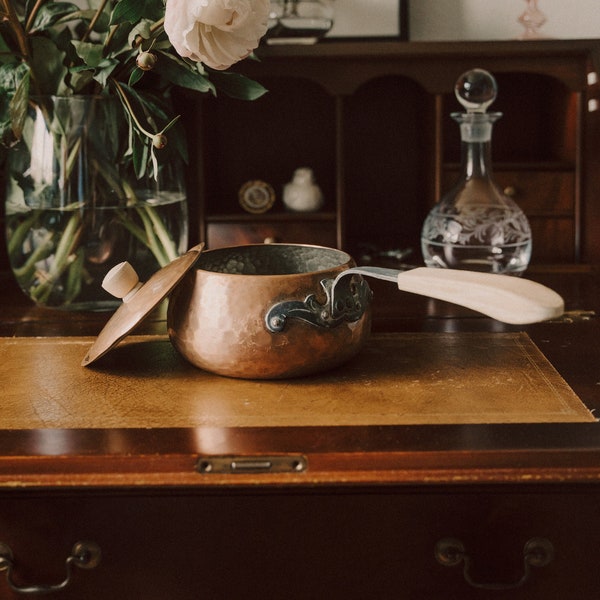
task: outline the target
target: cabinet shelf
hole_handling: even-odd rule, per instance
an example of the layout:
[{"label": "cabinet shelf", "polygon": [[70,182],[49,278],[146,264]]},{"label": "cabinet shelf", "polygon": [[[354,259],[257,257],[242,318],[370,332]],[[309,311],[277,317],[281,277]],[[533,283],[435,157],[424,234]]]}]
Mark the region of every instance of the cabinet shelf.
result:
[{"label": "cabinet shelf", "polygon": [[336,212],[308,212],[304,213],[296,212],[290,212],[275,211],[261,214],[233,213],[225,213],[211,214],[206,216],[207,223],[221,223],[240,222],[244,223],[261,222],[295,222],[299,221],[306,222],[324,221],[329,222],[335,222],[337,217]]},{"label": "cabinet shelf", "polygon": [[[519,172],[542,171],[571,172],[575,170],[576,166],[575,162],[563,160],[532,161],[509,162],[493,160],[493,172],[500,171],[515,171]],[[443,162],[442,169],[449,171],[458,171],[460,168],[460,162]]]},{"label": "cabinet shelf", "polygon": [[[593,240],[600,232],[600,202],[595,190],[600,189],[600,111],[589,112],[588,101],[598,91],[588,85],[588,72],[600,69],[600,40],[543,40],[530,42],[417,42],[369,41],[329,42],[312,46],[261,47],[256,51],[261,61],[244,61],[237,66],[240,72],[263,83],[269,92],[258,100],[246,103],[223,98],[205,98],[191,109],[200,142],[194,150],[193,188],[197,197],[198,237],[210,247],[223,244],[271,241],[289,241],[337,246],[353,254],[366,245],[384,250],[403,247],[418,248],[421,225],[429,209],[453,181],[460,161],[460,130],[449,114],[461,109],[453,95],[454,82],[466,70],[477,67],[491,71],[497,78],[500,92],[493,108],[504,114],[494,129],[492,162],[499,185],[511,189],[533,223],[535,251],[532,262],[600,262],[600,245]],[[311,167],[324,194],[325,210],[314,214],[287,213],[279,208],[263,215],[242,215],[236,193],[246,181],[260,179],[272,185],[279,202],[282,189],[297,167]]]}]

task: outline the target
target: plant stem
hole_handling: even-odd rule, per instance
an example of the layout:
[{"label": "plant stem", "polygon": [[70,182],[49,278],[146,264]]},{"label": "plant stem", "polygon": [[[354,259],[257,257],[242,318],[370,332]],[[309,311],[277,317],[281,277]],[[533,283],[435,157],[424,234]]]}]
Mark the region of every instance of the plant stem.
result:
[{"label": "plant stem", "polygon": [[[39,217],[39,211],[32,211],[22,222],[18,224],[8,238],[7,244],[7,248],[9,256],[12,257],[15,253],[19,251],[32,226]],[[12,219],[8,218],[7,221],[9,224]]]},{"label": "plant stem", "polygon": [[50,271],[51,276],[62,269],[62,265],[73,251],[74,248],[76,247],[82,232],[81,223],[81,218],[79,213],[75,212],[70,218],[57,246],[52,267]]},{"label": "plant stem", "polygon": [[47,273],[47,278],[39,285],[30,290],[30,294],[32,298],[35,301],[39,303],[46,303],[51,294],[55,284],[64,272],[76,258],[76,254],[71,254],[66,257],[66,260],[61,263],[60,268],[53,271],[51,275]]},{"label": "plant stem", "polygon": [[96,12],[93,17],[89,23],[86,31],[80,40],[83,42],[87,41],[92,32],[95,25],[102,14],[106,5],[109,0],[102,0],[102,1]]},{"label": "plant stem", "polygon": [[[178,255],[174,246],[174,242],[169,234],[160,218],[157,214],[153,207],[145,205],[142,209],[146,211],[152,223],[154,231],[160,242],[165,255],[169,262],[175,259]],[[141,207],[137,209],[139,213]]]},{"label": "plant stem", "polygon": [[[152,36],[159,34],[163,27],[164,23],[164,17],[157,21],[150,27],[149,31]],[[146,40],[141,35],[137,35],[132,44],[133,48],[137,48]]]},{"label": "plant stem", "polygon": [[41,282],[38,286],[30,290],[30,294],[35,301],[40,302],[46,302],[50,295],[56,283],[64,272],[76,258],[74,251],[78,244],[83,230],[80,214],[76,211],[70,218],[60,239],[56,247],[52,264],[48,272],[45,280]]},{"label": "plant stem", "polygon": [[129,101],[129,100],[118,82],[115,79],[113,82],[121,100],[127,111],[135,123],[140,132],[147,136],[148,138],[152,139],[156,135],[144,129],[138,120]]},{"label": "plant stem", "polygon": [[37,0],[33,8],[30,13],[29,17],[27,20],[25,27],[25,31],[29,32],[32,26],[36,16],[38,12],[41,7],[47,0]]},{"label": "plant stem", "polygon": [[85,256],[84,249],[81,247],[77,249],[75,256],[75,260],[69,265],[65,290],[65,303],[68,304],[72,302],[80,293],[83,274],[84,262]]},{"label": "plant stem", "polygon": [[26,287],[30,285],[35,274],[36,270],[36,263],[47,258],[51,255],[53,248],[52,240],[53,236],[53,232],[48,232],[22,266],[13,269],[13,274],[22,287]]},{"label": "plant stem", "polygon": [[132,222],[128,215],[126,210],[117,210],[116,214],[120,224],[126,229],[139,241],[149,248],[148,239],[144,230],[136,224]]},{"label": "plant stem", "polygon": [[12,0],[1,0],[7,19],[14,34],[22,56],[26,61],[29,57],[29,47],[26,34],[22,27],[17,14],[12,4]]},{"label": "plant stem", "polygon": [[147,238],[147,244],[162,268],[164,266],[170,262],[168,258],[156,237],[152,222],[149,216],[143,207],[135,206],[136,209],[143,223]]}]

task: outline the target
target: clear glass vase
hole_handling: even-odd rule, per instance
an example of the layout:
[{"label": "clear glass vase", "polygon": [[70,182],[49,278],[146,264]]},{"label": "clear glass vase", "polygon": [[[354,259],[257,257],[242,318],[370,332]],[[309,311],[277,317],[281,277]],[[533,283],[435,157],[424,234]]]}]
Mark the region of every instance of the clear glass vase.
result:
[{"label": "clear glass vase", "polygon": [[496,97],[496,82],[489,72],[478,69],[464,73],[457,82],[456,93],[467,112],[452,114],[461,130],[461,165],[459,178],[456,183],[431,210],[424,223],[421,235],[421,248],[425,264],[430,267],[462,269],[495,273],[520,275],[525,271],[530,261],[532,246],[531,229],[525,214],[515,201],[503,193],[494,181],[492,172],[491,151],[492,130],[494,122],[501,117],[501,113],[490,113],[484,112]]},{"label": "clear glass vase", "polygon": [[155,178],[149,170],[142,178],[137,178],[131,158],[132,147],[125,116],[117,99],[103,96],[41,97],[31,101],[21,140],[7,156],[6,227],[7,248],[12,271],[22,290],[38,305],[75,310],[110,310],[120,303],[102,289],[101,283],[106,273],[117,263],[126,260],[133,264],[143,280],[185,251],[188,244],[187,204],[182,161],[176,152],[160,152]]}]

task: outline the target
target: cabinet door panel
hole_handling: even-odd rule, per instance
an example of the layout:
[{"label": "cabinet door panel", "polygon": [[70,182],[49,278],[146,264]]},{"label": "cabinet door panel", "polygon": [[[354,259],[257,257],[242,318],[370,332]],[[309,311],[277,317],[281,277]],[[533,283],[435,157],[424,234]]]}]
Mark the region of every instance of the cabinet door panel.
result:
[{"label": "cabinet door panel", "polygon": [[499,186],[518,203],[528,216],[538,215],[543,216],[567,216],[574,217],[575,177],[573,172],[553,171],[503,171],[498,170],[495,174],[495,178]]},{"label": "cabinet door panel", "polygon": [[[322,492],[196,494],[162,492],[158,495],[131,494],[7,495],[0,499],[0,540],[13,548],[17,575],[24,584],[58,581],[64,574],[64,560],[75,540],[94,540],[102,548],[102,561],[97,568],[87,571],[75,569],[73,584],[55,597],[63,599],[162,600],[168,598],[187,599],[339,598],[345,600],[371,598],[421,600],[426,597],[469,600],[489,598],[490,592],[472,588],[463,579],[462,566],[448,568],[437,563],[433,551],[437,540],[449,536],[461,539],[473,559],[471,574],[476,582],[509,583],[518,581],[523,573],[522,545],[533,536],[548,537],[555,549],[555,559],[547,567],[535,569],[526,585],[510,592],[496,591],[493,598],[523,600],[571,597],[590,598],[600,595],[600,586],[595,577],[594,553],[600,545],[598,498],[590,494],[530,494],[456,493],[383,490],[356,492],[342,488]],[[23,597],[7,591],[6,582],[0,579],[0,598]]]}]

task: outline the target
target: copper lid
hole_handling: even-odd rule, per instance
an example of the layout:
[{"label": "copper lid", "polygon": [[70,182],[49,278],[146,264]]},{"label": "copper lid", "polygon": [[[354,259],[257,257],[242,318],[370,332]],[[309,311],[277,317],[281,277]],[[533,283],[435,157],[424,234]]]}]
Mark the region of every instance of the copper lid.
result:
[{"label": "copper lid", "polygon": [[114,267],[105,278],[103,286],[116,296],[123,297],[124,302],[115,312],[106,324],[89,350],[82,362],[82,366],[88,366],[112,349],[125,337],[167,296],[194,264],[200,255],[204,245],[200,244],[192,248],[185,254],[176,259],[152,275],[145,284],[140,285],[137,276],[128,263],[122,263]]}]

